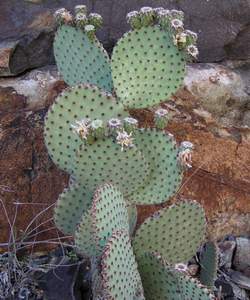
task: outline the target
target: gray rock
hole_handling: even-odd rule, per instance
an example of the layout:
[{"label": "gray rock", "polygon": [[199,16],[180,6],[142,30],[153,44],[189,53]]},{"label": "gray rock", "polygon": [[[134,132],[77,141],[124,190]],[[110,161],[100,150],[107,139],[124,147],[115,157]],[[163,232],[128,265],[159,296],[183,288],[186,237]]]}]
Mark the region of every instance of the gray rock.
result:
[{"label": "gray rock", "polygon": [[[89,265],[87,261],[83,262],[75,262],[65,257],[58,257],[55,263],[55,267],[51,268],[51,270],[46,273],[42,273],[36,275],[39,286],[44,292],[45,299],[52,300],[83,300],[81,299],[90,300],[89,295],[86,294],[86,286],[83,286],[85,279],[89,277]],[[89,294],[90,290],[90,286],[88,283],[87,289]]]},{"label": "gray rock", "polygon": [[232,270],[228,273],[232,281],[236,284],[241,288],[246,290],[250,290],[250,278],[246,276],[245,276],[240,272]]},{"label": "gray rock", "polygon": [[247,104],[250,103],[250,97],[246,92],[246,83],[242,77],[240,72],[238,72],[220,64],[193,64],[188,67],[188,73],[185,79],[184,83],[187,90],[198,99],[201,109],[209,113],[223,125],[228,126],[245,126],[244,121],[242,117],[247,109]]},{"label": "gray rock", "polygon": [[242,237],[240,237],[236,239],[237,246],[236,251],[234,258],[233,265],[236,270],[241,272],[245,275],[249,277],[250,277],[250,239]]},{"label": "gray rock", "polygon": [[37,69],[27,73],[19,77],[0,78],[0,112],[10,110],[16,107],[18,108],[22,107],[28,110],[36,111],[45,107],[50,103],[47,103],[55,86],[61,83],[63,86],[63,83],[59,75],[55,66],[50,66],[42,69]]},{"label": "gray rock", "polygon": [[232,262],[234,251],[236,247],[236,242],[234,241],[224,241],[218,244],[218,245],[220,252],[220,261],[219,263],[220,267],[224,267],[226,269],[230,269],[232,265]]},{"label": "gray rock", "polygon": [[219,292],[220,296],[222,296],[223,297],[219,299],[230,300],[249,300],[249,298],[245,290],[241,288],[230,280],[230,277],[225,274],[223,275],[222,275],[216,280],[215,285],[217,289]]}]

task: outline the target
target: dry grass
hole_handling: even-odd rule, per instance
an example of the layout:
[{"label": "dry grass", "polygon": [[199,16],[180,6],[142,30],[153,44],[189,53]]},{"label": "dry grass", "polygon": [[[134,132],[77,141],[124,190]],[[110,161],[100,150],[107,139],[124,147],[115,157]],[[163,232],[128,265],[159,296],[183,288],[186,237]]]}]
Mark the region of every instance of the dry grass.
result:
[{"label": "dry grass", "polygon": [[[47,224],[53,221],[53,217],[40,223],[40,218],[50,209],[55,205],[53,204],[41,209],[38,214],[36,214],[18,237],[16,231],[15,233],[16,222],[19,212],[20,205],[39,205],[37,204],[16,202],[12,204],[15,205],[14,214],[13,218],[11,220],[3,200],[0,197],[0,205],[4,213],[5,218],[9,227],[9,236],[7,241],[3,243],[0,243],[0,248],[7,250],[4,253],[0,255],[0,299],[5,299],[9,297],[17,297],[20,299],[28,299],[28,296],[36,290],[37,294],[37,287],[33,279],[33,274],[37,271],[46,272],[59,266],[63,266],[63,258],[60,265],[44,264],[40,266],[35,266],[32,262],[34,256],[34,252],[37,245],[61,247],[63,255],[64,257],[64,248],[67,247],[74,249],[74,245],[66,241],[72,236],[60,236],[54,224],[50,227],[42,230],[42,226]],[[38,237],[42,234],[53,230],[56,234],[56,236],[45,240],[39,240]],[[7,193],[12,192],[8,187],[0,185],[0,189],[2,193]],[[27,256],[22,255],[25,252],[30,254]]]}]

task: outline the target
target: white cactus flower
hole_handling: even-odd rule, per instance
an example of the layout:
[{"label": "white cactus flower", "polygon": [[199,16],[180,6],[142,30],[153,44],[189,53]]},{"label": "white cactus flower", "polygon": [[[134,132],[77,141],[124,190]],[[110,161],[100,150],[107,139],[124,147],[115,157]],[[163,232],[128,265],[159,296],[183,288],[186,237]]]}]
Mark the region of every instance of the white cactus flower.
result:
[{"label": "white cactus flower", "polygon": [[156,7],[158,8],[154,8],[153,11],[154,11],[158,14],[160,11],[164,11],[165,9],[162,7]]},{"label": "white cactus flower", "polygon": [[121,151],[125,150],[123,149],[126,148],[130,148],[134,147],[134,146],[133,142],[134,138],[132,138],[132,132],[128,134],[125,130],[121,131],[117,131],[117,135],[116,140],[117,144],[121,145]]},{"label": "white cactus flower", "polygon": [[58,9],[55,13],[54,16],[56,20],[63,20],[64,23],[68,24],[72,22],[73,22],[73,17],[71,13],[67,10],[64,8],[60,8],[62,9]]},{"label": "white cactus flower", "polygon": [[181,272],[186,273],[188,272],[188,266],[186,264],[182,263],[177,263],[179,264],[175,264],[174,269]]},{"label": "white cactus flower", "polygon": [[194,32],[190,30],[185,30],[186,35],[191,37],[192,38],[194,42],[196,42],[198,38],[198,35]]},{"label": "white cactus flower", "polygon": [[142,7],[140,10],[141,13],[146,14],[154,12],[153,11],[152,7]]},{"label": "white cactus flower", "polygon": [[190,149],[185,149],[187,150],[183,150],[179,152],[179,154],[178,158],[180,163],[182,167],[187,168],[192,168],[192,150]]},{"label": "white cactus flower", "polygon": [[160,117],[160,118],[164,117],[168,114],[168,110],[161,108],[155,111],[155,115],[156,117]]},{"label": "white cactus flower", "polygon": [[92,25],[86,25],[84,28],[85,31],[88,32],[94,32],[95,31],[95,27]]},{"label": "white cactus flower", "polygon": [[98,119],[95,119],[97,120],[92,121],[90,125],[91,129],[95,130],[100,128],[104,127],[103,121]]},{"label": "white cactus flower", "polygon": [[192,143],[188,141],[183,141],[180,146],[180,147],[184,149],[188,149],[192,150],[194,147],[193,143]]},{"label": "white cactus flower", "polygon": [[124,117],[124,122],[125,122],[132,125],[137,126],[138,124],[138,120],[134,118],[130,117],[126,117],[125,119]]},{"label": "white cactus flower", "polygon": [[170,11],[166,9],[164,9],[160,10],[162,9],[158,10],[158,14],[161,18],[162,17],[170,16]]},{"label": "white cactus flower", "polygon": [[90,120],[88,119],[83,119],[79,121],[74,122],[77,124],[75,125],[71,124],[71,127],[74,133],[76,133],[82,140],[86,140],[89,134],[90,130]]},{"label": "white cactus flower", "polygon": [[139,12],[137,11],[132,11],[128,13],[126,18],[128,22],[133,18],[138,17],[139,16]]},{"label": "white cactus flower", "polygon": [[184,25],[182,21],[178,19],[173,19],[171,22],[171,27],[175,30],[182,30],[184,29]]},{"label": "white cactus flower", "polygon": [[108,123],[108,127],[112,129],[116,129],[120,128],[122,124],[120,120],[115,118],[113,118],[109,120]]},{"label": "white cactus flower", "polygon": [[171,10],[170,12],[172,17],[175,19],[179,19],[183,21],[184,19],[184,15],[183,11],[175,10]]},{"label": "white cactus flower", "polygon": [[195,58],[197,58],[199,53],[198,49],[197,47],[193,45],[189,45],[187,48],[187,51],[189,55]]}]

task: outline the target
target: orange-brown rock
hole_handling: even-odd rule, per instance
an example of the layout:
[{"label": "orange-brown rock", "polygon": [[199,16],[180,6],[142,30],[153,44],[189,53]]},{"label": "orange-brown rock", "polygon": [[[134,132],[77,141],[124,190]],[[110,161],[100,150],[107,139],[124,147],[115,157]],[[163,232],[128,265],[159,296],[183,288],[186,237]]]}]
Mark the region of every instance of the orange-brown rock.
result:
[{"label": "orange-brown rock", "polygon": [[[67,182],[67,175],[57,169],[48,156],[47,152],[43,139],[43,121],[48,105],[52,103],[54,98],[66,85],[55,75],[53,70],[47,70],[42,74],[45,79],[44,84],[46,87],[45,91],[42,91],[40,79],[35,80],[31,74],[23,76],[13,81],[10,87],[6,87],[4,83],[11,81],[6,80],[0,80],[0,195],[0,243],[8,243],[11,236],[10,226],[14,231],[17,239],[24,237],[30,232],[31,241],[48,239],[56,236],[56,231],[51,229],[53,222],[49,221],[52,216],[52,208],[46,209],[53,204]],[[43,231],[42,235],[37,235],[38,231]],[[33,75],[38,72],[32,71]],[[31,231],[38,226],[37,230]],[[1,249],[6,250],[6,246]]]}]

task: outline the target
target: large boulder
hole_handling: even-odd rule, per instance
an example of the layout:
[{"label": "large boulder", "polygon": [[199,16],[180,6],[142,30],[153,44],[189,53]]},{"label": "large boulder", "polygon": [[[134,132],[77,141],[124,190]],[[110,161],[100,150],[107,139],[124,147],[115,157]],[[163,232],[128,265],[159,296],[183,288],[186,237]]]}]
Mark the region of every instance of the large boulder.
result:
[{"label": "large boulder", "polygon": [[132,10],[138,9],[142,6],[162,6],[166,8],[175,8],[183,10],[186,15],[186,26],[199,33],[199,47],[200,51],[199,62],[215,62],[230,59],[239,60],[246,60],[250,58],[250,28],[249,24],[250,14],[250,2],[246,0],[231,1],[225,0],[202,1],[198,0],[146,0],[142,1],[128,0],[86,0],[82,1],[76,0],[71,1],[69,0],[47,1],[41,0],[26,0],[22,1],[18,0],[1,0],[0,7],[0,76],[7,76],[19,74],[26,70],[50,64],[53,60],[53,56],[52,45],[54,33],[53,12],[60,7],[64,7],[71,9],[81,1],[88,6],[91,11],[95,11],[101,13],[104,18],[104,28],[99,32],[99,36],[104,43],[106,48],[111,51],[115,42],[128,28],[126,21],[126,14]]}]

